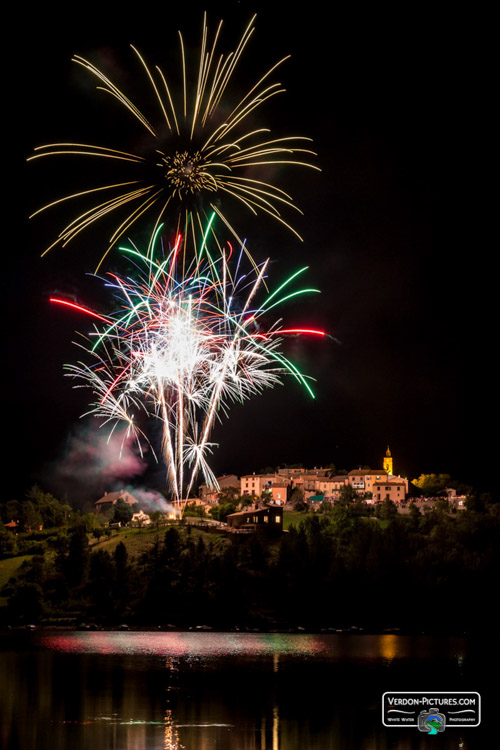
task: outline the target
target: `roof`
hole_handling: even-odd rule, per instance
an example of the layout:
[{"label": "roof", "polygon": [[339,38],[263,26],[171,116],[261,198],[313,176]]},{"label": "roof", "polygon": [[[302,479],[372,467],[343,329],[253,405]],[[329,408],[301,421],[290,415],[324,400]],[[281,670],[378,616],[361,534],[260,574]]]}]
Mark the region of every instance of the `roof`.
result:
[{"label": "roof", "polygon": [[317,495],[313,495],[308,498],[308,502],[322,502],[324,499],[324,495],[320,494],[322,495],[315,494]]},{"label": "roof", "polygon": [[366,470],[353,470],[349,472],[347,476],[374,476],[372,475],[381,476],[387,476],[387,471],[380,469],[371,470],[373,469],[368,469]]},{"label": "roof", "polygon": [[[218,482],[219,487],[228,485],[231,486],[233,485],[233,481],[234,479],[234,486],[238,486],[240,481],[237,475],[232,474],[230,475],[223,475],[216,478],[217,484]],[[207,482],[200,485],[200,488],[208,488]],[[212,486],[210,488],[211,491],[217,492],[218,490]]]},{"label": "roof", "polygon": [[246,475],[242,475],[241,479],[250,478],[261,478],[259,479],[266,478],[273,478],[277,476],[279,476],[275,473],[271,473],[259,474],[253,473]]},{"label": "roof", "polygon": [[315,477],[314,480],[321,483],[326,484],[337,483],[345,484],[347,479],[346,475],[340,475],[333,477]]},{"label": "roof", "polygon": [[126,504],[132,505],[138,502],[129,491],[121,490],[120,491],[108,492],[95,503],[95,505],[109,503],[116,504],[119,499],[123,500]]}]

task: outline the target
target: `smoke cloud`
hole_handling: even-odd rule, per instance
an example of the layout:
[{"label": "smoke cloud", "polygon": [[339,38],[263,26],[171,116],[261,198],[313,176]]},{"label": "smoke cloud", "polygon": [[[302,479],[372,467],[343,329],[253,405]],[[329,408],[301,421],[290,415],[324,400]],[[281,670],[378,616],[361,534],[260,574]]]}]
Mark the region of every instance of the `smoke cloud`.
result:
[{"label": "smoke cloud", "polygon": [[47,468],[44,483],[50,486],[54,492],[80,504],[86,502],[95,503],[107,490],[122,489],[125,483],[143,474],[147,467],[147,462],[139,453],[136,443],[131,437],[126,437],[124,430],[116,430],[109,438],[109,432],[99,428],[97,423],[94,421],[86,425],[78,425],[69,436],[61,456]]},{"label": "smoke cloud", "polygon": [[165,514],[175,511],[175,508],[159,491],[151,489],[136,487],[130,485],[125,487],[135,498],[138,502],[142,510],[146,513],[154,511],[158,511]]}]

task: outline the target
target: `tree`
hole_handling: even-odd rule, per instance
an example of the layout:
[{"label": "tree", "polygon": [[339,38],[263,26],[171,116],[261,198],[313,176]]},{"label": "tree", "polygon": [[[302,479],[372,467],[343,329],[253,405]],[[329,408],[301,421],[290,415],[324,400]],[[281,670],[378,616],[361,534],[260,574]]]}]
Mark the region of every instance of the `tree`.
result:
[{"label": "tree", "polygon": [[161,512],[156,510],[149,513],[149,516],[152,522],[152,523],[156,525],[156,529],[158,530],[160,521],[163,516]]},{"label": "tree", "polygon": [[398,513],[397,507],[395,503],[388,498],[386,498],[379,504],[377,504],[377,510],[376,514],[379,518],[383,519],[387,519],[394,518]]},{"label": "tree", "polygon": [[9,615],[18,620],[23,620],[26,622],[37,622],[43,613],[43,592],[41,586],[36,583],[27,582],[18,585],[14,593],[10,598],[8,603]]},{"label": "tree", "polygon": [[435,510],[442,513],[449,513],[450,511],[450,503],[447,501],[449,500],[441,499],[436,502],[434,509]]},{"label": "tree", "polygon": [[181,551],[181,541],[179,533],[176,528],[171,527],[165,532],[163,552],[165,558],[171,566],[174,561],[177,562]]},{"label": "tree", "polygon": [[206,516],[204,507],[193,502],[186,504],[184,512],[184,516],[194,516],[202,518]]},{"label": "tree", "polygon": [[115,549],[114,554],[114,560],[116,571],[117,580],[118,584],[122,586],[127,577],[128,565],[128,551],[122,540]]},{"label": "tree", "polygon": [[2,520],[5,524],[11,521],[18,521],[20,516],[20,504],[17,500],[13,499],[8,501],[1,504],[1,514]]},{"label": "tree", "polygon": [[9,531],[2,526],[0,529],[0,557],[7,557],[15,555],[17,551],[17,542],[15,534]]},{"label": "tree", "polygon": [[479,493],[472,492],[467,496],[466,505],[467,510],[477,513],[481,513],[492,512],[496,515],[498,512],[497,504],[490,493]]},{"label": "tree", "polygon": [[43,524],[42,518],[35,506],[31,501],[23,501],[20,505],[20,510],[19,521],[22,531],[29,532],[39,529]]},{"label": "tree", "polygon": [[345,505],[350,505],[358,500],[358,494],[354,488],[351,484],[346,484],[341,487],[339,492],[339,496],[338,503]]},{"label": "tree", "polygon": [[305,501],[303,492],[300,488],[295,488],[291,494],[290,501],[293,505],[295,510],[299,511],[308,509],[308,505]]},{"label": "tree", "polygon": [[92,534],[96,539],[98,543],[101,537],[104,533],[104,529],[101,527],[96,527],[92,532]]},{"label": "tree", "polygon": [[241,510],[242,510],[249,506],[253,504],[257,501],[257,497],[254,495],[243,495],[239,497],[240,501],[240,506]]},{"label": "tree", "polygon": [[418,506],[415,502],[411,502],[409,508],[409,516],[415,524],[417,524],[422,515],[420,510]]},{"label": "tree", "polygon": [[[131,506],[123,501],[120,497],[114,506],[113,522],[117,523],[121,523],[123,525],[127,525],[131,521],[134,511]],[[137,505],[136,503],[134,507]]]},{"label": "tree", "polygon": [[431,497],[443,494],[451,482],[451,477],[447,474],[421,474],[418,478],[411,481],[412,484],[419,489],[424,497]]},{"label": "tree", "polygon": [[262,493],[261,494],[261,500],[264,506],[268,506],[270,504],[272,497],[272,493],[271,489],[264,489]]},{"label": "tree", "polygon": [[88,592],[95,607],[96,611],[99,617],[108,616],[113,609],[114,605],[112,591],[114,572],[112,559],[109,553],[105,550],[99,549],[91,554],[90,559],[88,582]]},{"label": "tree", "polygon": [[28,492],[26,496],[28,500],[32,503],[41,516],[44,528],[51,528],[61,526],[68,522],[73,512],[70,506],[62,503],[49,493],[43,491],[36,483]]},{"label": "tree", "polygon": [[70,537],[68,555],[63,564],[64,573],[69,585],[74,587],[78,586],[84,582],[86,578],[88,569],[89,559],[88,541],[85,527],[81,526],[74,529]]},{"label": "tree", "polygon": [[215,506],[210,509],[210,515],[216,520],[222,522],[226,522],[227,516],[232,513],[236,512],[237,505],[236,501],[232,503],[223,503],[225,504]]},{"label": "tree", "polygon": [[87,533],[91,533],[96,528],[102,526],[102,519],[92,512],[81,514],[78,515],[78,525],[84,526]]},{"label": "tree", "polygon": [[320,504],[318,510],[319,513],[332,513],[333,511],[333,507],[334,507],[330,501],[325,499],[323,499],[323,500]]},{"label": "tree", "polygon": [[220,489],[218,496],[219,504],[224,504],[230,502],[235,502],[239,498],[240,492],[240,488],[235,486],[228,486]]}]

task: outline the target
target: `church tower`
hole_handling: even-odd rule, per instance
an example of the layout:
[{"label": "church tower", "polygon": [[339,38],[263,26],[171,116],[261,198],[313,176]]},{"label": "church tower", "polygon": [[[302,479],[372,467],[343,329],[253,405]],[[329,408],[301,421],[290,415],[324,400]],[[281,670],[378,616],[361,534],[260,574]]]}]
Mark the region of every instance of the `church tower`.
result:
[{"label": "church tower", "polygon": [[388,474],[393,475],[393,460],[391,455],[391,451],[388,445],[387,448],[385,456],[383,462],[383,468]]}]

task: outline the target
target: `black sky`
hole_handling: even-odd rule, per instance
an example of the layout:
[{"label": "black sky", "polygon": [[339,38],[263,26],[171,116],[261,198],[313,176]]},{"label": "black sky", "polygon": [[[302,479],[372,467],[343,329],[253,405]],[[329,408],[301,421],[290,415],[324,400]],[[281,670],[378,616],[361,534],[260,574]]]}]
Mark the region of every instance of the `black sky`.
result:
[{"label": "black sky", "polygon": [[89,231],[81,242],[40,259],[39,254],[63,224],[64,214],[53,211],[48,221],[26,218],[33,209],[79,185],[80,174],[60,165],[24,163],[33,147],[44,142],[74,140],[107,143],[114,135],[107,107],[84,74],[69,62],[73,53],[129,62],[133,76],[138,70],[126,47],[131,42],[156,62],[177,58],[176,31],[180,27],[196,44],[205,6],[214,24],[221,16],[226,21],[225,40],[230,47],[254,11],[258,13],[255,39],[246,51],[239,80],[254,77],[286,53],[293,54],[278,75],[288,91],[263,111],[278,135],[297,134],[312,136],[322,173],[289,170],[284,183],[305,214],[293,223],[305,239],[303,244],[271,221],[242,218],[254,255],[273,258],[273,273],[281,277],[307,258],[310,280],[322,288],[321,298],[289,310],[289,320],[323,324],[340,342],[297,344],[296,358],[317,380],[315,402],[293,382],[233,410],[231,419],[215,432],[220,445],[213,464],[218,472],[246,473],[279,463],[334,464],[347,470],[360,464],[379,465],[387,443],[392,447],[396,470],[413,477],[422,472],[444,472],[482,488],[495,489],[497,392],[492,331],[496,320],[494,259],[491,240],[486,238],[476,162],[484,155],[481,96],[477,81],[482,68],[481,37],[483,21],[420,5],[396,11],[329,8],[330,18],[316,0],[294,11],[280,3],[272,6],[241,2],[136,7],[133,16],[122,5],[107,4],[107,9],[67,7],[64,13],[46,8],[14,23],[13,34],[22,40],[7,82],[12,145],[7,146],[12,173],[7,219],[5,295],[8,320],[8,341],[5,432],[10,448],[8,490],[15,497],[35,479],[47,478],[47,465],[57,460],[83,408],[84,399],[62,375],[62,364],[76,358],[71,342],[82,320],[50,307],[47,296],[54,292],[95,300],[96,284],[83,274],[93,269],[102,236]]}]

